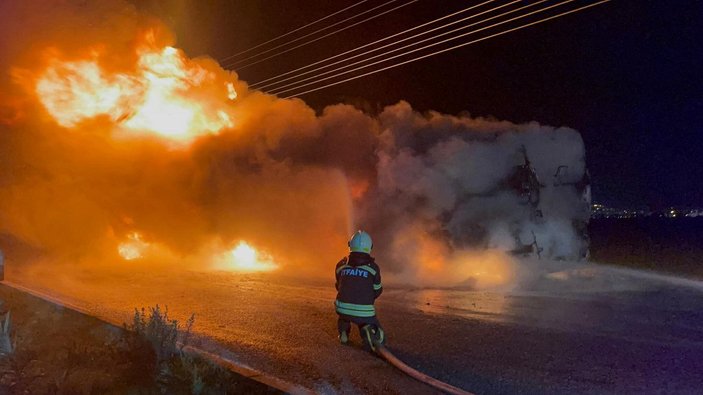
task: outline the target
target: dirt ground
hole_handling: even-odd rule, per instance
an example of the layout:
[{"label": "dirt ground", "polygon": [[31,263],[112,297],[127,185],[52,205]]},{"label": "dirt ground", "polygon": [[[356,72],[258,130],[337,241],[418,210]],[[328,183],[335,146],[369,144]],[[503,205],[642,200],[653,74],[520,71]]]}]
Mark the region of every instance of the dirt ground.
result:
[{"label": "dirt ground", "polygon": [[[0,284],[1,313],[11,312],[11,319],[16,348],[10,355],[0,357],[0,394],[89,394],[162,393],[151,372],[154,367],[144,355],[126,346],[124,329],[72,310],[58,306]],[[234,374],[218,370],[224,385],[220,388],[202,393],[278,393],[273,390],[256,382]],[[169,387],[176,393],[193,393],[192,388],[185,383]]]}]

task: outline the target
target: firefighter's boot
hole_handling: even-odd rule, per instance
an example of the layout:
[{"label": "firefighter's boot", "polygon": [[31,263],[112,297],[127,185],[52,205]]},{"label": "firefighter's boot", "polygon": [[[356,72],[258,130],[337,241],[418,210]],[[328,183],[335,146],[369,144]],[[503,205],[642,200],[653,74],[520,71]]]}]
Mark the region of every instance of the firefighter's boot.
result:
[{"label": "firefighter's boot", "polygon": [[385,335],[383,331],[380,327],[373,325],[365,325],[360,328],[361,335],[365,348],[370,351],[376,351],[376,345],[383,345],[385,342]]}]

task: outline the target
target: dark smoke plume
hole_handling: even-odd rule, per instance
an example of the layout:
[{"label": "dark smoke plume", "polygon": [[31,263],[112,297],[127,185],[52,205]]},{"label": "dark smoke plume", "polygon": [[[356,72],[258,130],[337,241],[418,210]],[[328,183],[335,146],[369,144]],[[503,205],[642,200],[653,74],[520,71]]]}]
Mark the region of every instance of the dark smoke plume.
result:
[{"label": "dark smoke plume", "polygon": [[[81,1],[47,2],[5,2],[0,7],[2,73],[0,104],[0,233],[4,244],[21,244],[39,252],[42,264],[73,263],[94,267],[129,265],[207,268],[243,240],[265,253],[283,267],[326,276],[335,262],[345,254],[346,240],[352,231],[362,227],[374,236],[375,254],[392,279],[418,285],[504,285],[515,279],[515,256],[530,254],[546,258],[581,259],[588,253],[585,230],[590,200],[581,135],[571,129],[434,113],[420,114],[404,102],[387,107],[375,118],[349,105],[330,105],[319,116],[300,99],[284,100],[247,88],[247,84],[209,58],[188,59],[175,49],[168,53],[188,68],[187,78],[201,78],[176,90],[179,100],[191,100],[206,117],[227,119],[226,125],[179,143],[133,128],[147,99],[148,83],[139,79],[140,44],[159,49],[173,44],[173,37],[163,25],[121,1],[90,3]],[[61,122],[53,111],[77,100],[70,95],[46,98],[36,86],[52,67],[59,82],[45,85],[63,91],[74,85],[89,85],[88,77],[66,77],[79,62],[90,62],[101,69],[100,82],[121,81],[137,93],[104,106],[110,110]],[[116,253],[125,240],[139,240],[148,253],[142,259],[127,263]],[[237,99],[228,98],[227,84],[236,91]]]}]

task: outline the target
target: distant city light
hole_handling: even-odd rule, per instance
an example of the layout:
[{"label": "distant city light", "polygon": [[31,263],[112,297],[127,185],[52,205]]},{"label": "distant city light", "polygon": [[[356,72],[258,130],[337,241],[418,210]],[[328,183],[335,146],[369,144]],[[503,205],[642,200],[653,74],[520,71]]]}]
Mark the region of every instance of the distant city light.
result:
[{"label": "distant city light", "polygon": [[593,203],[591,206],[591,218],[596,219],[622,219],[647,217],[674,218],[686,217],[688,218],[703,217],[703,208],[679,207],[670,207],[661,211],[654,211],[642,209],[626,209],[609,207],[605,205],[597,203]]}]

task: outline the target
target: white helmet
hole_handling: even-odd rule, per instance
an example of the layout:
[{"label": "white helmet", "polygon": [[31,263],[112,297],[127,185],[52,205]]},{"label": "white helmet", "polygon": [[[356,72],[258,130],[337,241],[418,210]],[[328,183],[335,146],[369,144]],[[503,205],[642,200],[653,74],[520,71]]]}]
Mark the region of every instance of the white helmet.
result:
[{"label": "white helmet", "polygon": [[367,232],[360,230],[354,233],[348,243],[349,248],[351,252],[357,252],[370,253],[373,247],[373,243],[371,238]]}]

